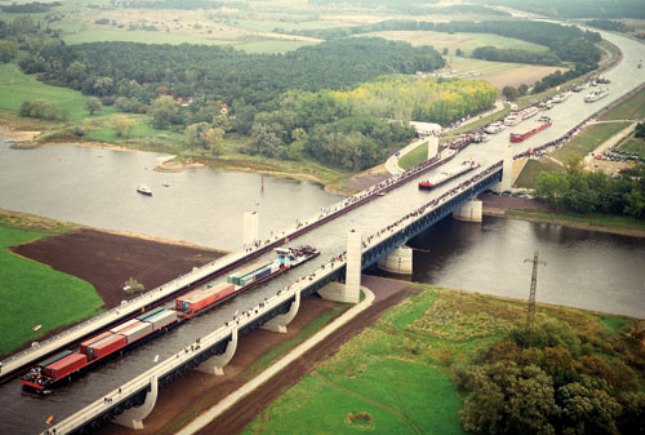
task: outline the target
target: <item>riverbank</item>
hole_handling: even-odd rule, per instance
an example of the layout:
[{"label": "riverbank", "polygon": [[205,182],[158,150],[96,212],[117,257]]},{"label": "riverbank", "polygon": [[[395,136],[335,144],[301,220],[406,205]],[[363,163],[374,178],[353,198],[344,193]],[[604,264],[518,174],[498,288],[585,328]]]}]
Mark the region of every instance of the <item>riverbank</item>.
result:
[{"label": "riverbank", "polygon": [[610,216],[594,215],[586,216],[570,213],[558,212],[551,209],[546,205],[534,199],[517,197],[483,194],[478,197],[483,201],[483,211],[484,215],[514,219],[518,219],[533,222],[554,224],[579,229],[641,238],[645,238],[645,222],[620,216]]}]

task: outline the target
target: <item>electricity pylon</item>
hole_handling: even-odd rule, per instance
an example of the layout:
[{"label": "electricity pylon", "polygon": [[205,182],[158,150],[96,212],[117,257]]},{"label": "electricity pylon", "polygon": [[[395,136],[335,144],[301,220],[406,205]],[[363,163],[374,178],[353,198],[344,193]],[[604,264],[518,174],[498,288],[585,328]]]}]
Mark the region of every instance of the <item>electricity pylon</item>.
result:
[{"label": "electricity pylon", "polygon": [[532,259],[530,258],[525,259],[524,262],[532,262],[533,264],[528,307],[527,324],[527,330],[529,342],[529,347],[533,346],[532,345],[532,338],[536,305],[535,299],[536,297],[537,279],[537,275],[538,265],[542,265],[546,266],[546,262],[539,260],[539,254],[536,250]]}]

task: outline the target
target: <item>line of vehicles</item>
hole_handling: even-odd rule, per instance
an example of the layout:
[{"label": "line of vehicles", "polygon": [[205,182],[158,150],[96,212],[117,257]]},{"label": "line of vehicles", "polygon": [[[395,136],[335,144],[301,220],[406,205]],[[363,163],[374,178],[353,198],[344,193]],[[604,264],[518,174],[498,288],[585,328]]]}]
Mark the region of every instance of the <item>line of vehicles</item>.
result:
[{"label": "line of vehicles", "polygon": [[302,246],[297,248],[275,248],[277,258],[271,261],[258,261],[229,275],[225,282],[205,284],[175,299],[174,308],[158,307],[91,337],[82,342],[74,349],[65,350],[56,354],[32,367],[20,380],[24,390],[40,394],[50,394],[54,388],[72,381],[74,377],[100,362],[159,334],[214,307],[219,303],[301,264],[319,255],[320,251],[310,246]]}]

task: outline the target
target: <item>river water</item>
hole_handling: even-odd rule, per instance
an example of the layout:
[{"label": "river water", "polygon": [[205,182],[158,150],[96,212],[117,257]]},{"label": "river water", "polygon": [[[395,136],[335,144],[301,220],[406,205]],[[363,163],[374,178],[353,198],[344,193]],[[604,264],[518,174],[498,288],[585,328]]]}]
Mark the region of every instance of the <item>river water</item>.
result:
[{"label": "river water", "polygon": [[[218,249],[233,250],[241,248],[243,211],[259,210],[260,216],[260,234],[264,237],[337,201],[338,196],[327,193],[317,184],[245,173],[224,172],[203,168],[174,173],[152,171],[161,154],[61,145],[28,150],[13,150],[3,143],[0,147],[0,207],[111,230],[125,231],[176,240],[182,240]],[[590,309],[645,318],[645,274],[641,266],[645,263],[645,244],[643,239],[566,228],[561,226],[487,217],[482,225],[458,222],[448,219],[412,241],[410,245],[416,248],[413,280],[503,296],[527,298],[532,268],[522,261],[537,250],[548,265],[539,269],[538,301]],[[135,193],[136,185],[144,183],[153,189],[153,198]]]}]

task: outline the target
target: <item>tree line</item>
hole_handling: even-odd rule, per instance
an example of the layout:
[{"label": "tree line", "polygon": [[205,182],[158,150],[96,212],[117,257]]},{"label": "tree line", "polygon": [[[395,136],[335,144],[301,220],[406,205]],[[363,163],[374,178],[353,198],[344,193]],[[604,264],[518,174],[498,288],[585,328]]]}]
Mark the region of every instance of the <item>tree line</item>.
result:
[{"label": "tree line", "polygon": [[574,26],[564,26],[552,23],[525,21],[498,21],[464,22],[454,21],[446,23],[441,23],[401,20],[388,20],[382,22],[343,28],[297,30],[289,32],[329,40],[363,33],[400,30],[421,31],[487,33],[523,40],[548,47],[548,52],[541,53],[512,49],[494,49],[490,47],[475,50],[477,57],[492,60],[523,63],[527,62],[551,65],[569,62],[575,66],[564,73],[557,71],[536,82],[533,92],[538,93],[596,69],[602,53],[594,44],[600,42],[601,38],[597,32],[584,31]]},{"label": "tree line", "polygon": [[477,47],[472,53],[473,58],[499,62],[520,63],[544,65],[551,66],[560,65],[561,61],[557,56],[552,53],[518,49],[502,49],[491,46]]},{"label": "tree line", "polygon": [[582,171],[579,164],[569,163],[564,173],[557,173],[543,172],[538,176],[535,192],[536,197],[557,209],[579,213],[597,213],[621,215],[625,215],[640,219],[645,218],[645,167],[640,165],[633,169],[627,171],[615,178],[598,171],[587,173]]},{"label": "tree line", "polygon": [[477,353],[470,365],[454,368],[454,378],[459,390],[467,395],[460,413],[463,427],[468,433],[483,434],[632,434],[642,434],[645,415],[645,397],[640,390],[637,372],[642,370],[642,346],[643,332],[633,328],[610,338],[596,333],[592,336],[577,335],[566,323],[550,321],[541,323],[531,330],[520,328],[511,331],[500,341]]},{"label": "tree line", "polygon": [[349,91],[322,91],[315,93],[289,92],[280,97],[278,110],[261,112],[255,115],[252,127],[252,135],[257,139],[249,151],[279,158],[294,158],[302,152],[323,163],[349,170],[362,170],[378,163],[389,153],[398,148],[415,136],[415,130],[408,126],[410,120],[430,121],[443,123],[493,107],[497,94],[496,86],[484,81],[424,79],[400,75],[393,75],[363,84]]}]

